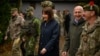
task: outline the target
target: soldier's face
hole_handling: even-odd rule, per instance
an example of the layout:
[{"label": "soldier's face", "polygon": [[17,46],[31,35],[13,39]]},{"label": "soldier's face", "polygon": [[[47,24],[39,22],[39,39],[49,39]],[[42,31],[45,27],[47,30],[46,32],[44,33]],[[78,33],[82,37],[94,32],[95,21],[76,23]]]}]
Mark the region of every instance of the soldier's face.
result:
[{"label": "soldier's face", "polygon": [[19,11],[14,11],[10,14],[13,16],[17,16],[16,15],[18,12]]},{"label": "soldier's face", "polygon": [[84,16],[84,20],[88,20],[91,19],[91,18],[93,15],[94,14],[93,11],[84,11],[83,16]]},{"label": "soldier's face", "polygon": [[33,15],[33,12],[32,11],[28,11],[27,14],[27,16],[29,16]]}]

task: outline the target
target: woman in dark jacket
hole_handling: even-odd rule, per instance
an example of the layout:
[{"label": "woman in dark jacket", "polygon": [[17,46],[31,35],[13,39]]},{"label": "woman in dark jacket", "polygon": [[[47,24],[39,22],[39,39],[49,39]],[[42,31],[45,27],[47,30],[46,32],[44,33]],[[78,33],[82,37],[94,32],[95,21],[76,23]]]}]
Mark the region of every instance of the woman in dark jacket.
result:
[{"label": "woman in dark jacket", "polygon": [[59,56],[59,37],[60,33],[59,35],[60,31],[60,28],[58,24],[54,19],[53,16],[53,12],[51,8],[49,7],[45,8],[42,10],[43,21],[41,25],[40,39],[39,42],[39,49],[38,56]]}]

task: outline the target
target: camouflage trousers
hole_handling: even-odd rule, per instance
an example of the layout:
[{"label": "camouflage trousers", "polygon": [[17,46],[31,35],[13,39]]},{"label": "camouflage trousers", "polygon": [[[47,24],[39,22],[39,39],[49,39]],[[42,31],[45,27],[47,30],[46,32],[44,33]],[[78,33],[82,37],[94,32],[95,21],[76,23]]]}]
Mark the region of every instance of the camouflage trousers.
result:
[{"label": "camouflage trousers", "polygon": [[22,52],[20,47],[21,43],[21,40],[19,36],[18,38],[17,38],[13,40],[12,51],[12,56],[22,56]]},{"label": "camouflage trousers", "polygon": [[26,39],[25,48],[26,52],[25,56],[34,56],[35,47],[36,43],[36,39],[35,38],[31,36],[32,37],[28,37],[27,41]]}]

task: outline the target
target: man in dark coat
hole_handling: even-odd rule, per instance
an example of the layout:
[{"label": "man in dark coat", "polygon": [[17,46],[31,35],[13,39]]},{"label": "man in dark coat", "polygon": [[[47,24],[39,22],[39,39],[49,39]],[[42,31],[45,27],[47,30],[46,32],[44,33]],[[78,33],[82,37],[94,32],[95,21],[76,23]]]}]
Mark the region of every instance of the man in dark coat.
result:
[{"label": "man in dark coat", "polygon": [[73,15],[74,13],[74,18],[75,18],[70,24],[70,28],[67,38],[66,36],[66,41],[63,52],[62,51],[62,56],[68,56],[68,52],[69,54],[69,56],[75,56],[75,52],[76,53],[80,43],[80,35],[82,31],[82,26],[84,25],[84,21],[82,15],[83,17],[83,8],[81,6],[77,6],[74,8]]},{"label": "man in dark coat", "polygon": [[71,19],[71,14],[70,16],[69,9],[68,11],[67,9],[63,11],[64,24],[64,28],[67,33],[69,32],[69,27]]}]

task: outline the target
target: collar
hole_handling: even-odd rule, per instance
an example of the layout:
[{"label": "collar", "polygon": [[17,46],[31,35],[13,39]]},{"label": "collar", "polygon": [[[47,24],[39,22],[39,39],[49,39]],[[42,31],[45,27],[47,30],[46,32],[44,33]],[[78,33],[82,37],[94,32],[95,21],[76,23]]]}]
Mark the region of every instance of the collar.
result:
[{"label": "collar", "polygon": [[80,20],[75,20],[77,19],[73,20],[73,24],[75,25],[79,25],[83,23],[84,22],[85,22],[83,18],[80,18]]},{"label": "collar", "polygon": [[83,27],[84,31],[88,33],[90,33],[94,31],[97,27],[100,27],[100,17],[97,17],[97,18],[94,23],[93,26],[92,25],[89,29],[88,25],[89,25],[87,21]]}]

